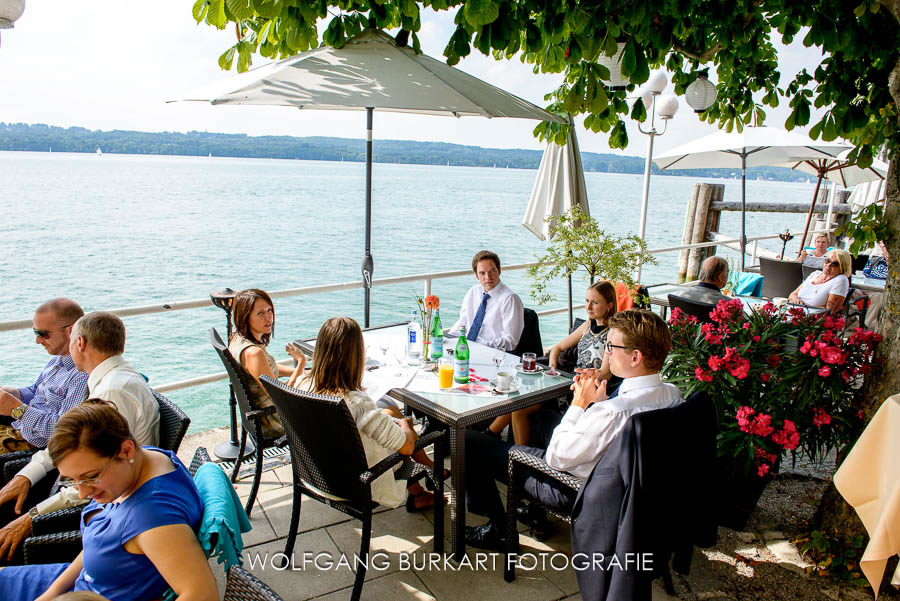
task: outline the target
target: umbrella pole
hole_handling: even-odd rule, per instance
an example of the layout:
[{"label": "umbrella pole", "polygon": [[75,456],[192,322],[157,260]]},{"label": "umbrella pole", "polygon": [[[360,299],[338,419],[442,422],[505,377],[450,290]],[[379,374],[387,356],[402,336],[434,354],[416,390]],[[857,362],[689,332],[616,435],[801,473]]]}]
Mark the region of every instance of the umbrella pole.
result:
[{"label": "umbrella pole", "polygon": [[807,217],[803,234],[801,238],[801,247],[797,256],[799,257],[803,250],[804,246],[811,222],[812,217],[818,197],[821,183],[825,174],[821,173],[818,177],[812,202]]},{"label": "umbrella pole", "polygon": [[569,329],[570,334],[573,326],[573,308],[572,304],[573,300],[572,287],[572,279],[571,272],[568,272],[567,276],[568,284],[568,307]]},{"label": "umbrella pole", "polygon": [[373,107],[366,107],[367,128],[366,151],[366,190],[365,213],[365,253],[362,265],[362,270],[364,294],[364,327],[370,327],[370,303],[372,280],[374,265],[373,258],[371,254],[371,229],[372,197],[372,167],[373,145]]},{"label": "umbrella pole", "polygon": [[741,272],[745,272],[746,244],[745,226],[746,208],[746,150],[744,148],[741,156],[742,162],[741,169],[742,169],[741,214],[741,235],[740,239],[741,251],[741,259],[740,263],[741,267]]}]

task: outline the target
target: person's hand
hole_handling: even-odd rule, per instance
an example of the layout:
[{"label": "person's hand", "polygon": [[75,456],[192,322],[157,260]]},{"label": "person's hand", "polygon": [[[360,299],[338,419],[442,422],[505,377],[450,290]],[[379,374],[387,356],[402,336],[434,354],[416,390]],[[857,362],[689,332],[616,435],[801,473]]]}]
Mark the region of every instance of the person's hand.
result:
[{"label": "person's hand", "polygon": [[307,357],[306,356],[301,349],[291,343],[288,343],[285,348],[289,355],[297,361],[299,366],[301,370],[304,368],[307,361]]},{"label": "person's hand", "polygon": [[31,517],[27,514],[19,516],[4,527],[0,529],[0,560],[7,561],[12,560],[13,555],[21,543],[32,531]]},{"label": "person's hand", "polygon": [[0,389],[0,414],[8,416],[11,415],[11,411],[15,408],[23,404],[20,400],[5,390]]},{"label": "person's hand", "polygon": [[0,491],[0,506],[12,500],[16,501],[14,510],[17,514],[21,514],[24,508],[24,504],[31,487],[31,483],[29,479],[20,475],[15,475]]},{"label": "person's hand", "polygon": [[576,375],[575,379],[570,387],[570,390],[576,390],[576,386],[574,382],[577,382],[579,378],[584,381],[591,380],[596,381],[600,379],[601,370],[594,368],[576,368],[575,371]]},{"label": "person's hand", "polygon": [[594,402],[601,402],[607,399],[606,388],[607,381],[585,376],[581,374],[575,375],[573,386],[574,394],[572,405],[585,409]]},{"label": "person's hand", "polygon": [[796,292],[792,292],[788,299],[791,303],[800,305],[805,306],[805,303],[800,299],[798,294]]}]

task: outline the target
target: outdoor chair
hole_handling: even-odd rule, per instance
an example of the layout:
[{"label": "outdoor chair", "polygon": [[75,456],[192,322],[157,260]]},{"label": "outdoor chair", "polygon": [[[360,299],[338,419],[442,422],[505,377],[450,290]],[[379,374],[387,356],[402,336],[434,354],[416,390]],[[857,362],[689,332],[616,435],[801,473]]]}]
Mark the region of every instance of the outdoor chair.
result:
[{"label": "outdoor chair", "polygon": [[[344,399],[301,391],[264,375],[260,379],[277,408],[288,439],[293,477],[293,497],[291,519],[284,550],[285,557],[290,557],[295,546],[303,495],[307,496],[362,521],[362,531],[359,558],[351,601],[359,601],[365,576],[372,525],[372,512],[379,505],[371,497],[371,483],[379,476],[399,464],[404,464],[393,476],[398,479],[413,476],[424,467],[396,451],[373,466],[368,465],[357,426]],[[443,553],[444,534],[443,469],[446,439],[443,432],[437,431],[423,436],[416,442],[416,451],[434,444],[434,461],[438,469],[428,470],[436,488],[434,495],[434,552]]]},{"label": "outdoor chair", "polygon": [[696,317],[702,323],[708,323],[712,321],[710,314],[715,308],[716,304],[701,302],[683,298],[669,293],[668,298],[670,306],[673,310],[676,308],[687,314]]},{"label": "outdoor chair", "polygon": [[795,261],[784,261],[760,257],[760,273],[764,277],[762,291],[762,296],[766,298],[787,297],[803,282],[802,264]]},{"label": "outdoor chair", "polygon": [[227,573],[227,581],[223,601],[284,601],[281,597],[273,591],[264,583],[246,570],[239,566],[232,566]]},{"label": "outdoor chair", "polygon": [[240,446],[231,476],[232,482],[236,481],[244,458],[248,433],[256,448],[256,459],[253,484],[245,508],[246,513],[249,517],[257,496],[264,464],[264,451],[270,447],[285,447],[287,443],[285,436],[276,437],[263,435],[261,418],[277,413],[274,406],[256,409],[250,399],[250,382],[253,378],[232,355],[215,328],[210,328],[210,340],[225,367],[232,385],[241,415],[242,430]]},{"label": "outdoor chair", "polygon": [[[28,548],[30,540],[44,536],[52,537],[46,540],[58,542],[61,546],[53,555],[57,557],[67,557],[62,561],[71,561],[81,549],[80,517],[83,505],[63,509],[36,516],[32,519],[32,535],[26,539],[24,548]],[[191,422],[190,418],[175,404],[163,395],[153,390],[153,395],[159,406],[159,448],[177,452]],[[30,557],[26,552],[25,563],[49,563],[41,554],[31,553]],[[46,476],[41,482],[50,480],[52,487],[43,498],[55,493],[58,489],[51,476]],[[50,544],[41,540],[31,542],[32,546]],[[19,469],[24,466],[24,461]],[[74,554],[68,556],[74,550]]]},{"label": "outdoor chair", "polygon": [[532,309],[524,308],[524,328],[518,344],[511,354],[519,356],[526,352],[533,352],[537,356],[543,355],[543,347],[540,332],[538,314]]},{"label": "outdoor chair", "polygon": [[[524,478],[530,472],[552,478],[578,492],[572,514],[553,513],[572,525],[572,555],[603,553],[607,560],[614,554],[621,558],[626,553],[653,553],[653,572],[615,570],[576,570],[583,598],[589,599],[623,599],[650,600],[651,578],[662,577],[668,594],[675,595],[668,561],[674,555],[672,567],[681,574],[689,573],[693,545],[710,546],[716,543],[717,530],[712,509],[714,498],[709,474],[715,467],[717,426],[714,406],[706,393],[695,393],[679,406],[633,415],[585,481],[570,474],[553,469],[541,459],[515,449],[509,453],[509,484],[507,490],[506,557],[504,579],[513,581],[518,540],[516,505],[521,497],[528,497],[523,488]],[[686,456],[691,458],[691,469],[685,471],[682,459]]]},{"label": "outdoor chair", "polygon": [[[572,372],[577,364],[577,344],[558,355],[557,364],[558,369],[567,372]],[[571,334],[581,326],[586,320],[582,318],[575,318],[572,327],[569,332]],[[538,358],[538,362],[544,365],[549,365],[549,355],[543,355]]]},{"label": "outdoor chair", "polygon": [[804,281],[812,274],[818,271],[822,271],[821,269],[813,267],[808,265],[802,264],[801,268],[802,274],[802,281]]}]

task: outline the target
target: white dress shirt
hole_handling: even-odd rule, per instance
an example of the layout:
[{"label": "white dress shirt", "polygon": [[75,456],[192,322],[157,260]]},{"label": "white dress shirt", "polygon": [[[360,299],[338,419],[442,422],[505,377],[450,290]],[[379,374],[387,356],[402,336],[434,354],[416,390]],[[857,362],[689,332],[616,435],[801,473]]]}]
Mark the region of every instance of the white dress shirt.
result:
[{"label": "white dress shirt", "polygon": [[662,383],[658,373],[624,379],[618,390],[618,395],[613,398],[591,404],[586,410],[573,405],[569,407],[561,422],[554,431],[545,454],[545,460],[552,467],[586,479],[609,446],[620,433],[631,416],[641,412],[677,406],[684,401],[676,385]]},{"label": "white dress shirt", "polygon": [[[476,341],[481,344],[509,352],[513,351],[519,343],[524,327],[524,309],[521,299],[500,281],[489,293],[490,298],[486,304],[484,319]],[[462,303],[459,320],[455,323],[449,332],[449,336],[458,336],[463,324],[469,332],[481,302],[484,292],[482,285],[478,283],[468,291]]]},{"label": "white dress shirt", "polygon": [[[119,354],[106,359],[91,371],[88,380],[89,397],[102,399],[113,403],[125,418],[139,446],[157,445],[159,441],[159,405],[146,381],[140,373]],[[48,451],[42,450],[34,454],[29,463],[16,474],[26,477],[33,485],[45,476],[54,467]],[[67,487],[37,505],[39,513],[44,513],[65,507],[84,503],[79,497],[77,487]]]}]

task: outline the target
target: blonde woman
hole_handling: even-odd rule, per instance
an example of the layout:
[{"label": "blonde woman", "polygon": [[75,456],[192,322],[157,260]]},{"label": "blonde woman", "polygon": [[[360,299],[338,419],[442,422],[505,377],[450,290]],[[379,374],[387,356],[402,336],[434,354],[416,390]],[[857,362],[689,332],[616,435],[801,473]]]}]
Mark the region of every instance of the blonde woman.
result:
[{"label": "blonde woman", "polygon": [[789,298],[790,302],[810,307],[823,308],[832,313],[840,312],[849,291],[852,265],[851,257],[845,250],[833,249],[825,253],[823,270],[814,272],[796,289],[792,292]]}]

